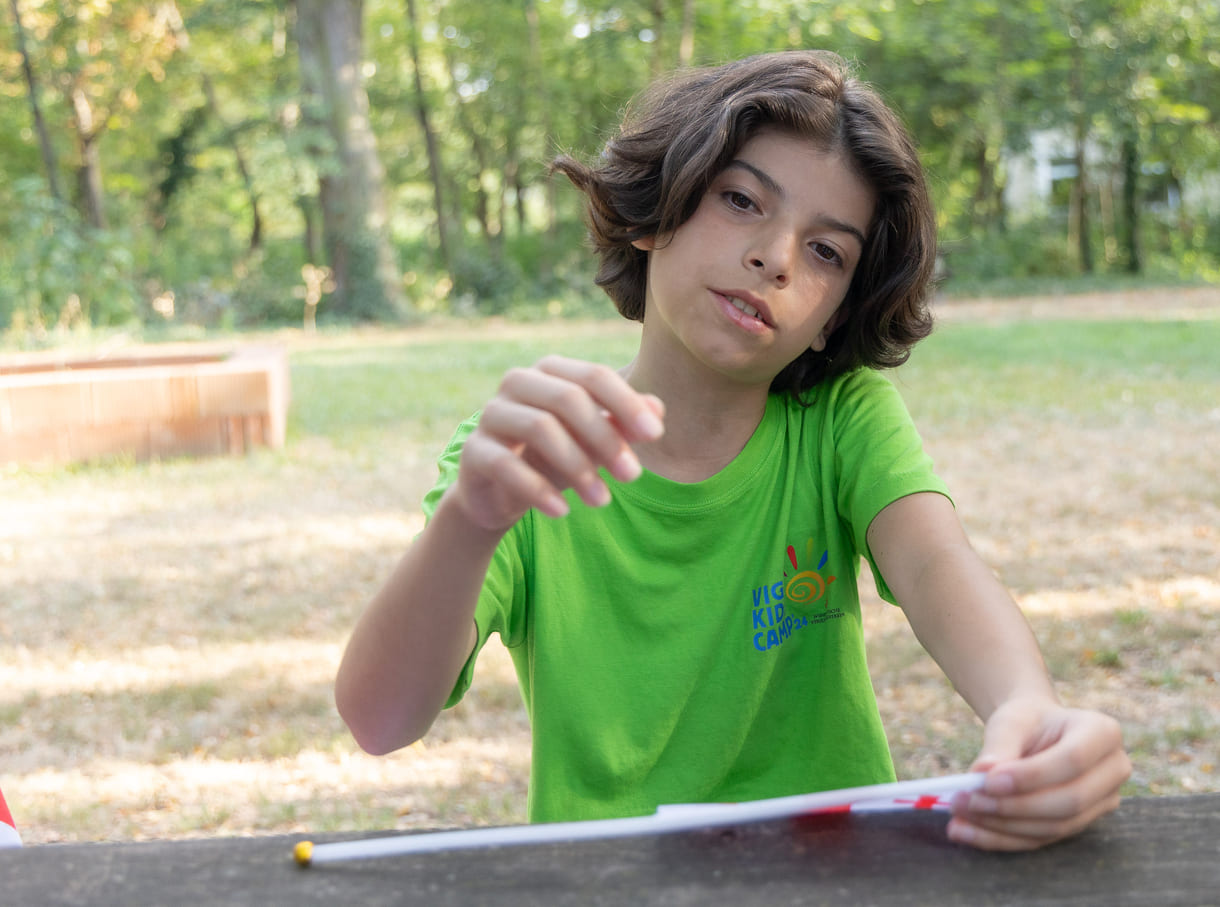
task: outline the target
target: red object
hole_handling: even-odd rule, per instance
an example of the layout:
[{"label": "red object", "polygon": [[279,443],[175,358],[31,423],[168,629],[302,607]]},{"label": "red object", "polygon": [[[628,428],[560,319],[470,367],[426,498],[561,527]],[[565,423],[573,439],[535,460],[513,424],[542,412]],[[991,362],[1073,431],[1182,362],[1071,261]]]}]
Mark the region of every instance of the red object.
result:
[{"label": "red object", "polygon": [[17,831],[9,809],[0,790],[0,848],[13,847],[20,847],[22,844],[20,836]]}]

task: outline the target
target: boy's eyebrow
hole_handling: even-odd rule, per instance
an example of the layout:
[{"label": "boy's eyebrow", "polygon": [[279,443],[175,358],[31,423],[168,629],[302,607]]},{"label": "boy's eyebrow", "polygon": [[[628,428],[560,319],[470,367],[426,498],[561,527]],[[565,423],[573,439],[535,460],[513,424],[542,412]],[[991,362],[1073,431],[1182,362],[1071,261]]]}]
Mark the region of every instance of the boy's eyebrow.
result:
[{"label": "boy's eyebrow", "polygon": [[[734,159],[727,164],[725,169],[737,168],[745,170],[753,175],[763,186],[768,192],[782,197],[786,194],[784,188],[777,181],[764,171],[746,161],[739,159]],[[847,233],[857,238],[862,248],[866,245],[866,237],[860,229],[851,224],[823,214],[819,219],[829,227],[838,231]]]}]

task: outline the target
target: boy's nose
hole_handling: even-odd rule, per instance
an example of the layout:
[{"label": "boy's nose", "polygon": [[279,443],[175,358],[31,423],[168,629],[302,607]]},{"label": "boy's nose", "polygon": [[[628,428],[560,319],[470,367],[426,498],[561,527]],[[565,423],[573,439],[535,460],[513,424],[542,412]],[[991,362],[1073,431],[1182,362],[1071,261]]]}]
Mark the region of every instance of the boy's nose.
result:
[{"label": "boy's nose", "polygon": [[782,234],[776,234],[765,238],[753,246],[747,254],[747,263],[748,267],[761,273],[765,279],[773,282],[780,287],[785,286],[790,280],[792,268],[793,242],[791,238]]},{"label": "boy's nose", "polygon": [[771,268],[760,258],[755,257],[749,262],[752,268],[762,271],[766,279],[773,281],[782,288],[788,282],[788,276],[784,271]]}]

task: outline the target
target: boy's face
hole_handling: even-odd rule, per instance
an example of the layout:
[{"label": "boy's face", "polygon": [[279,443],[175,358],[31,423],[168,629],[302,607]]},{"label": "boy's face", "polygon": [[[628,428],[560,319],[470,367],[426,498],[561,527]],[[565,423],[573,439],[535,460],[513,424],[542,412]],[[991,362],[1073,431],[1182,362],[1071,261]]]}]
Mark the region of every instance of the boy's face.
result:
[{"label": "boy's face", "polygon": [[715,177],[693,216],[670,235],[639,240],[635,245],[649,252],[644,332],[667,347],[666,355],[688,356],[686,363],[741,383],[769,386],[772,378],[807,349],[823,350],[862,253],[875,205],[875,195],[838,152],[825,152],[809,140],[775,130],[764,130],[749,140],[726,168]]}]

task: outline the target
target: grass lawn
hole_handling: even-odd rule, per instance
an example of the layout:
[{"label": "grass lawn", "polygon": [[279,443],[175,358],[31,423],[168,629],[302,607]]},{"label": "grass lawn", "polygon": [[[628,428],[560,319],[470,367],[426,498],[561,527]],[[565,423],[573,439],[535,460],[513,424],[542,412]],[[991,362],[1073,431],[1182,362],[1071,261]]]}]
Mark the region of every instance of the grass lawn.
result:
[{"label": "grass lawn", "polygon": [[[512,672],[503,651],[489,644],[465,702],[441,717],[425,741],[386,758],[360,754],[333,710],[331,684],[341,648],[357,614],[421,525],[418,501],[434,477],[433,460],[455,425],[485,402],[506,369],[552,351],[622,364],[634,351],[635,326],[607,323],[436,325],[405,331],[358,331],[282,336],[292,349],[293,402],[286,448],[243,458],[0,470],[0,784],[27,843],[521,822],[530,743]],[[1152,305],[1041,315],[1027,307],[946,304],[942,327],[894,375],[980,551],[1013,591],[1039,636],[1066,701],[1108,710],[1123,720],[1136,768],[1128,793],[1153,795],[1220,790],[1220,669],[1212,644],[1220,629],[1220,298],[1215,292],[1183,318]],[[979,746],[979,726],[919,648],[897,610],[871,599],[865,612],[874,681],[902,776],[964,770]]]}]

